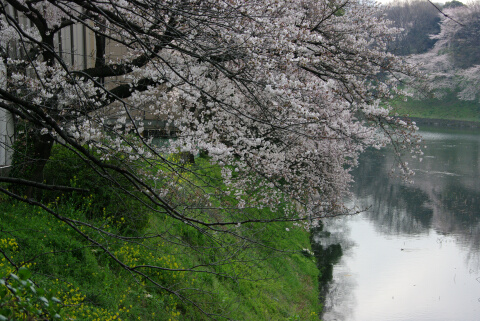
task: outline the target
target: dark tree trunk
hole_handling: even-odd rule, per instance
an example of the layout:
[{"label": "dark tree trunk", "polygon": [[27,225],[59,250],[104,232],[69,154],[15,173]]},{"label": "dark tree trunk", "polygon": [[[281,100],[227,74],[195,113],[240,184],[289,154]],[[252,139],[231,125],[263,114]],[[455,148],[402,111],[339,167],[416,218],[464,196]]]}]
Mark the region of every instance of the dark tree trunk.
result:
[{"label": "dark tree trunk", "polygon": [[[97,34],[96,32],[95,37],[96,55],[95,64],[95,68],[104,67],[106,62],[105,58],[106,48],[106,37],[101,34]],[[106,31],[105,22],[102,20],[97,23],[97,28],[98,26],[102,34]],[[99,81],[102,85],[105,83],[105,78],[100,76]]]},{"label": "dark tree trunk", "polygon": [[[53,145],[53,139],[48,135],[41,135],[38,133],[23,135],[19,135],[15,144],[15,148],[10,176],[32,181],[37,182],[44,182],[43,170],[50,156]],[[32,186],[22,186],[12,185],[11,188],[14,192],[23,196],[32,197],[36,197],[40,196],[36,188]]]},{"label": "dark tree trunk", "polygon": [[31,179],[38,182],[43,181],[44,177],[43,176],[43,169],[50,156],[53,144],[53,140],[50,136],[46,135],[35,135],[33,138],[33,145],[32,156],[34,160],[32,167],[32,174]]}]

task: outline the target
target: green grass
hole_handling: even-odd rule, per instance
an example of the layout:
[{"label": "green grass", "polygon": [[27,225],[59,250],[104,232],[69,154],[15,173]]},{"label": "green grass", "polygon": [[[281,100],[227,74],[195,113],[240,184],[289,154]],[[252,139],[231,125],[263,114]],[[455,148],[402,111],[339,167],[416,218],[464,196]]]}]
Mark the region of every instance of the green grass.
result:
[{"label": "green grass", "polygon": [[[229,261],[213,266],[205,267],[205,273],[170,271],[148,271],[153,278],[163,286],[176,290],[199,303],[204,310],[236,320],[317,320],[321,309],[318,298],[318,288],[319,272],[314,258],[301,254],[304,248],[311,249],[308,232],[285,222],[251,225],[245,228],[242,233],[264,245],[245,244],[236,256],[230,256],[232,251],[240,248],[237,240],[228,235],[219,235],[215,241],[194,229],[165,215],[142,212],[142,220],[147,219],[147,224],[142,224],[142,235],[157,234],[168,234],[177,237],[178,243],[155,238],[132,242],[123,242],[113,239],[108,239],[108,249],[128,265],[149,264],[175,269],[180,269],[229,257]],[[5,257],[10,258],[17,267],[26,266],[33,272],[32,280],[39,286],[52,293],[65,305],[60,311],[64,320],[202,320],[208,318],[192,305],[165,291],[151,286],[146,280],[123,269],[101,249],[90,244],[70,227],[42,209],[4,198],[0,200],[0,278],[16,270]],[[106,231],[121,234],[128,230],[129,218],[117,212],[110,213],[110,207],[103,208],[101,214],[95,204],[99,197],[93,194],[85,197],[60,195],[55,198],[49,197],[50,206],[62,215],[95,224],[102,223]],[[255,214],[265,217],[275,215],[268,208]],[[219,167],[211,167],[209,175],[218,179]],[[79,225],[81,231],[93,236],[95,232]],[[220,247],[212,246],[221,241],[226,246]],[[191,247],[180,246],[181,242],[191,244]],[[220,211],[217,215],[226,215]],[[96,209],[92,216],[92,208]]]},{"label": "green grass", "polygon": [[457,99],[455,92],[450,91],[441,99],[431,98],[420,100],[409,98],[406,102],[402,101],[396,101],[392,102],[393,109],[392,113],[397,113],[400,115],[407,115],[411,117],[452,120],[471,121],[480,122],[480,104],[477,100],[473,101],[466,101]]}]

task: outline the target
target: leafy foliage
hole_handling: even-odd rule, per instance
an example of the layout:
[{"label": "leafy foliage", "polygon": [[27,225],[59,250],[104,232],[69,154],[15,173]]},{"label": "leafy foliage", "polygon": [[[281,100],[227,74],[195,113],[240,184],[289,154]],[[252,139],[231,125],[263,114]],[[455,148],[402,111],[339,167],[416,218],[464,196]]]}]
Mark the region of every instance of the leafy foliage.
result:
[{"label": "leafy foliage", "polygon": [[62,306],[61,301],[54,296],[52,292],[37,287],[30,279],[32,275],[28,268],[23,267],[19,269],[17,274],[10,273],[7,278],[0,278],[0,321],[25,319],[23,320],[63,320],[59,313]]},{"label": "leafy foliage", "polygon": [[[266,226],[259,231],[263,241],[268,241],[269,247],[246,247],[239,259],[226,261],[221,258],[226,254],[232,257],[232,253],[219,247],[203,251],[186,251],[180,244],[162,243],[146,239],[139,243],[110,242],[110,248],[128,264],[145,264],[164,267],[172,270],[153,269],[149,274],[165,286],[189,289],[202,307],[234,319],[251,320],[285,319],[296,314],[303,320],[315,320],[320,311],[318,304],[318,273],[314,259],[305,257],[301,252],[305,248],[310,248],[308,233],[300,229],[292,229],[292,223],[279,222]],[[49,291],[63,303],[59,313],[65,320],[159,320],[208,319],[204,314],[167,292],[150,285],[146,279],[138,278],[121,268],[104,253],[70,230],[66,224],[58,224],[56,220],[41,210],[30,212],[31,208],[19,202],[10,203],[2,202],[0,222],[0,249],[18,266],[30,263],[29,268],[34,274],[32,278],[39,287]],[[155,221],[159,218],[150,217],[149,233],[163,227],[171,233],[190,239],[206,248],[210,241],[203,235],[196,235],[182,226],[172,226],[172,220]],[[201,273],[185,270],[186,265],[207,263],[210,257],[219,259],[219,264],[209,269],[210,273]],[[56,205],[62,213],[69,212],[79,220],[82,214],[64,199]],[[14,268],[9,262],[0,260],[0,273],[7,276]],[[111,234],[121,228],[117,222],[106,228]],[[283,251],[274,250],[273,245]]]},{"label": "leafy foliage", "polygon": [[[142,202],[143,195],[136,196],[134,187],[130,185],[126,179],[114,171],[109,171],[110,177],[100,174],[87,163],[77,156],[75,152],[60,145],[53,146],[51,156],[44,169],[45,183],[53,185],[69,186],[85,190],[86,192],[75,192],[68,196],[60,191],[45,191],[42,195],[44,202],[57,202],[67,196],[70,203],[77,208],[85,211],[86,217],[90,219],[99,218],[106,219],[106,213],[109,213],[109,220],[116,221],[122,220],[125,224],[121,225],[125,232],[136,233],[141,232],[148,222],[148,211],[146,206]],[[118,160],[113,160],[106,162],[108,163],[121,166]]]}]

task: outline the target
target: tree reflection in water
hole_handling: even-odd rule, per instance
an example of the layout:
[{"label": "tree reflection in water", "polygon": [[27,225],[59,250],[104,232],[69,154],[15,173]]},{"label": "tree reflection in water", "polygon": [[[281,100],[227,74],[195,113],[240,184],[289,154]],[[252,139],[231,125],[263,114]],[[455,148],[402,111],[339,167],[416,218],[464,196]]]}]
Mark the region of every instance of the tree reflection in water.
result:
[{"label": "tree reflection in water", "polygon": [[[369,151],[360,157],[360,166],[354,170],[355,183],[351,186],[356,207],[369,209],[360,217],[370,222],[376,232],[389,238],[404,237],[425,238],[433,233],[446,238],[454,238],[456,245],[460,248],[465,260],[460,264],[466,264],[471,271],[480,271],[480,135],[478,131],[443,129],[435,128],[422,131],[426,147],[423,159],[411,159],[408,164],[416,173],[413,184],[409,184],[389,175],[394,158],[388,149]],[[341,247],[345,253],[342,262],[355,251],[352,241],[348,242],[348,231],[344,231],[345,219],[341,219],[326,222],[326,228],[331,234],[322,230],[314,238],[319,244],[316,254],[321,269],[326,273],[321,280],[323,285],[321,292],[328,311],[328,320],[347,320],[357,303],[355,297],[351,294],[356,286],[355,278],[343,277],[338,280],[331,280],[331,269],[335,263],[330,263],[339,259],[335,255]],[[340,264],[335,267],[335,276],[343,272],[336,270],[345,268]],[[350,271],[346,270],[344,275],[355,274],[355,267],[350,267]],[[355,219],[349,223],[355,224]]]},{"label": "tree reflection in water", "polygon": [[432,229],[441,234],[447,235],[455,234],[464,247],[468,247],[473,253],[469,256],[478,258],[480,243],[480,168],[480,132],[476,131],[446,129],[441,131],[434,129],[434,131],[423,131],[424,142],[427,146],[423,159],[412,159],[409,166],[415,171],[414,184],[409,184],[389,175],[393,161],[393,156],[388,150],[370,151],[361,156],[359,167],[354,172],[355,181],[352,190],[360,207],[372,207],[365,214],[375,226],[377,230],[389,235],[419,235],[427,233]]}]

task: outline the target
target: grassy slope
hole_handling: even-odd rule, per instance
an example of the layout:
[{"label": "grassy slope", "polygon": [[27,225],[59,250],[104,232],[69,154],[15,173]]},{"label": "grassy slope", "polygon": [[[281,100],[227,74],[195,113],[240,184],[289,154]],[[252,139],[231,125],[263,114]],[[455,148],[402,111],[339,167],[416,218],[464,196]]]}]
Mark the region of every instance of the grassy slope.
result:
[{"label": "grassy slope", "polygon": [[406,102],[402,101],[396,101],[392,103],[394,108],[393,113],[397,113],[401,115],[406,115],[413,117],[436,119],[458,120],[467,121],[473,121],[480,122],[480,105],[478,101],[467,101],[459,100],[454,92],[449,92],[444,98],[440,100],[432,98],[422,100],[408,99]]},{"label": "grassy slope", "polygon": [[[177,298],[166,293],[149,287],[141,280],[134,280],[132,275],[121,269],[104,253],[90,246],[67,226],[40,209],[21,203],[0,199],[0,249],[14,259],[16,263],[29,267],[34,274],[32,279],[41,287],[52,291],[68,306],[62,309],[64,319],[79,320],[201,320],[206,317]],[[248,253],[249,258],[258,259],[248,266],[240,260],[217,268],[217,272],[233,272],[244,277],[237,281],[210,274],[190,274],[175,272],[165,272],[161,277],[167,285],[174,282],[184,288],[196,288],[212,293],[198,297],[202,301],[207,301],[220,313],[237,320],[316,320],[320,311],[318,296],[318,271],[314,259],[301,254],[302,248],[310,249],[309,234],[303,230],[294,228],[289,222],[258,226],[259,236],[270,245],[284,249],[284,253],[261,248],[251,249]],[[200,262],[206,253],[179,253],[186,250],[171,244],[144,244],[157,249],[157,253],[163,253],[161,257],[152,255],[142,247],[111,242],[109,249],[128,263],[155,263],[172,268],[190,266],[192,262]],[[85,220],[85,213],[68,199],[57,200],[58,204],[52,204],[63,214]],[[168,217],[150,216],[148,226],[156,232],[169,221]],[[184,237],[193,237],[180,225],[171,225],[169,232]],[[12,266],[0,255],[0,277],[12,271]],[[109,229],[113,232],[118,231],[124,222],[120,219],[111,220]],[[107,218],[109,213],[103,213]]]}]

